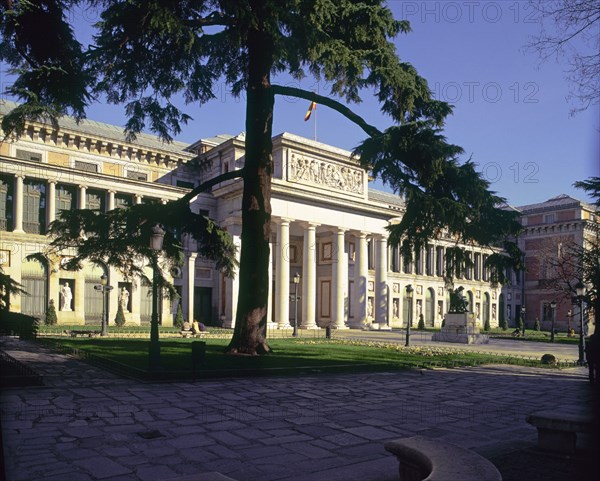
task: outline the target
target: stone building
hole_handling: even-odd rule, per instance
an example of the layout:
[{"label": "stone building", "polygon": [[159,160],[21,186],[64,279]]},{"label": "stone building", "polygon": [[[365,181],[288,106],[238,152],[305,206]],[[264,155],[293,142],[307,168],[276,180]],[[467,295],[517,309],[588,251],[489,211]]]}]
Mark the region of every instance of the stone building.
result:
[{"label": "stone building", "polygon": [[[388,246],[386,226],[404,212],[399,197],[370,188],[368,177],[351,156],[350,152],[284,132],[273,139],[274,172],[272,190],[273,232],[271,246],[271,286],[268,319],[271,327],[288,327],[298,312],[298,324],[306,329],[330,325],[335,328],[388,328],[405,326],[410,318],[415,325],[421,314],[427,326],[440,326],[449,302],[443,277],[444,251],[455,243],[450,239],[437,239],[409,262],[401,257],[397,248]],[[114,268],[89,264],[76,274],[59,268],[71,253],[67,252],[59,259],[49,259],[46,265],[25,260],[26,255],[42,251],[47,243],[46,230],[59,210],[81,208],[108,210],[142,202],[166,202],[180,197],[204,180],[241,167],[244,161],[244,135],[232,136],[223,135],[200,140],[192,145],[176,142],[167,145],[152,135],[140,134],[135,142],[126,141],[119,127],[86,120],[78,124],[66,117],[57,132],[48,124],[31,123],[21,138],[0,143],[0,262],[5,273],[24,285],[28,295],[11,296],[10,309],[42,317],[51,298],[58,305],[58,323],[94,323],[100,320],[102,299],[94,287],[105,273],[116,292],[126,292],[126,322],[133,324],[150,322],[150,288],[139,281],[123,279]],[[186,240],[184,266],[173,274],[185,319],[197,319],[210,325],[233,326],[239,280],[226,278]],[[489,286],[485,259],[492,251],[469,246],[474,264],[454,285],[463,287],[479,322],[497,325],[500,312],[500,289]],[[242,179],[234,179],[217,185],[193,201],[192,210],[211,217],[228,230],[236,243],[240,243]],[[164,298],[161,309],[162,325],[171,325],[176,306]],[[198,154],[211,163],[209,170],[197,171],[188,162]],[[113,322],[120,296],[111,294],[109,320]],[[0,101],[0,116],[15,104]],[[61,291],[66,287],[72,292],[68,307]]]},{"label": "stone building", "polygon": [[[554,315],[555,328],[564,331],[571,328],[579,330],[580,311],[578,306],[572,304],[573,293],[569,294],[559,287],[569,281],[574,286],[577,282],[576,273],[568,257],[570,245],[586,247],[592,239],[597,243],[600,232],[600,214],[597,207],[563,194],[549,199],[545,202],[516,207],[521,214],[522,231],[518,239],[519,248],[523,251],[526,269],[524,275],[515,275],[511,286],[504,289],[502,297],[506,311],[513,322],[520,317],[522,307],[525,307],[525,321],[528,328],[533,328],[536,318],[540,321],[542,329],[549,329]],[[554,312],[550,306],[553,301],[557,302]]]}]

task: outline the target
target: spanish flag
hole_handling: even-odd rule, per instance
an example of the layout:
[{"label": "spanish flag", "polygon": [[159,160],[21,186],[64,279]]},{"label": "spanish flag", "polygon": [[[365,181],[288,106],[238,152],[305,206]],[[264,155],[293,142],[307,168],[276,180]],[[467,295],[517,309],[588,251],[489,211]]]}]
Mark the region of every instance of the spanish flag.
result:
[{"label": "spanish flag", "polygon": [[313,101],[310,105],[306,114],[304,118],[304,121],[308,121],[310,118],[313,111],[314,109],[315,111],[317,103]]}]

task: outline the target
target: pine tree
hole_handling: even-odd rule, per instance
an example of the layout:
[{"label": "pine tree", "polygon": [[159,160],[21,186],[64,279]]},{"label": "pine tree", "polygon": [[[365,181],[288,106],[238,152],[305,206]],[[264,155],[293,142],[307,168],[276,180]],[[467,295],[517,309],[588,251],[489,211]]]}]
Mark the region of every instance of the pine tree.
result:
[{"label": "pine tree", "polygon": [[44,321],[46,325],[55,325],[57,322],[57,315],[54,300],[50,299],[47,310],[46,312]]},{"label": "pine tree", "polygon": [[180,298],[177,308],[174,323],[175,327],[182,329],[184,320],[183,316],[181,304],[181,300]]},{"label": "pine tree", "polygon": [[491,327],[489,319],[490,318],[486,318],[486,319],[484,323],[483,330],[486,331],[486,332],[491,330]]},{"label": "pine tree", "polygon": [[533,329],[536,331],[540,331],[541,328],[539,319],[537,318],[536,318]]},{"label": "pine tree", "polygon": [[122,327],[124,326],[126,321],[122,305],[119,302],[117,312],[115,318],[115,323],[117,327]]},{"label": "pine tree", "polygon": [[[244,167],[205,182],[174,204],[185,216],[164,216],[173,206],[148,213],[149,221],[137,225],[152,226],[160,212],[165,222],[191,217],[187,203],[199,193],[222,180],[243,178],[240,268],[235,330],[228,350],[233,353],[255,354],[270,351],[266,338],[266,318],[269,286],[268,275],[271,226],[272,127],[276,97],[298,97],[333,109],[362,128],[368,138],[355,150],[363,167],[379,177],[406,199],[406,210],[401,223],[390,228],[390,244],[402,244],[404,252],[414,252],[445,229],[459,241],[491,245],[518,229],[517,214],[497,207],[503,200],[488,190],[489,185],[470,161],[460,163],[463,148],[447,143],[441,132],[445,119],[452,111],[450,104],[434,99],[427,83],[411,64],[401,61],[392,40],[399,34],[411,31],[407,20],[395,20],[385,1],[338,0],[334,2],[260,0],[173,2],[122,0],[92,3],[102,11],[94,46],[85,51],[67,23],[62,0],[46,0],[42,2],[11,2],[0,4],[2,15],[0,57],[17,69],[17,80],[6,90],[24,102],[3,118],[2,127],[5,133],[22,133],[25,119],[57,118],[66,112],[81,119],[93,96],[104,94],[111,103],[125,104],[128,117],[125,129],[132,138],[146,126],[168,141],[190,117],[172,102],[177,95],[195,107],[213,99],[216,84],[225,80],[234,96],[246,98],[246,131]],[[395,125],[381,132],[346,106],[345,102],[359,103],[362,93],[374,89],[382,111]],[[299,80],[307,73],[332,85],[328,95],[273,83],[273,78],[284,72]]]},{"label": "pine tree", "polygon": [[503,329],[503,330],[507,330],[508,329],[508,325],[506,319],[507,318],[502,317],[500,320],[499,325],[499,327]]},{"label": "pine tree", "polygon": [[420,314],[419,317],[418,326],[418,330],[425,330],[425,324],[423,314]]}]

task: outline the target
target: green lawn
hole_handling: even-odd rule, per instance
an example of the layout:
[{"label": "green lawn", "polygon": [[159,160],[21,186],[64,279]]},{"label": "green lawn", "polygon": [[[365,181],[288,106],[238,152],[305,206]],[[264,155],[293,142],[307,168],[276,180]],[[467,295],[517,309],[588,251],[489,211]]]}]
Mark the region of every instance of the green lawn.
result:
[{"label": "green lawn", "polygon": [[[333,340],[273,339],[268,341],[274,352],[265,356],[255,357],[226,355],[227,339],[204,339],[206,343],[206,356],[198,371],[200,376],[221,376],[326,371],[393,370],[414,367],[449,367],[495,363],[541,366],[539,360],[529,360],[521,358],[469,352],[455,349],[414,346],[407,348],[399,344]],[[85,358],[91,356],[91,361],[103,364],[109,363],[108,367],[134,375],[143,375],[136,370],[147,370],[149,340],[97,338],[62,338],[43,340],[51,346]],[[192,369],[191,351],[193,339],[170,339],[161,341],[161,364],[165,373],[173,373],[173,378],[190,376]]]},{"label": "green lawn", "polygon": [[[512,334],[515,328],[510,328],[506,330],[503,330],[499,328],[495,328],[484,333],[488,334],[494,338],[504,338],[517,340],[521,341],[550,342],[551,333],[548,331],[536,331],[532,329],[526,329],[525,337],[513,337]],[[555,336],[555,342],[558,343],[577,344],[579,341],[579,337],[577,333],[575,336],[570,337],[564,332],[558,332]]]}]

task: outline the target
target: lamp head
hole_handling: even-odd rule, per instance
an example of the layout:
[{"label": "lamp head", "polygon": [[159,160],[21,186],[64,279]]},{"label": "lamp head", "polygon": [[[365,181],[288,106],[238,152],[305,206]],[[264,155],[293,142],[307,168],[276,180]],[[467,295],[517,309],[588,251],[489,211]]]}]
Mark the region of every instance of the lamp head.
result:
[{"label": "lamp head", "polygon": [[299,284],[301,276],[300,275],[298,272],[296,272],[293,278],[294,285],[295,284]]},{"label": "lamp head", "polygon": [[554,309],[555,309],[557,304],[555,300],[553,300],[550,304],[551,308]]},{"label": "lamp head", "polygon": [[576,293],[578,297],[582,297],[586,294],[585,293],[586,290],[584,285],[580,280],[575,286]]},{"label": "lamp head", "polygon": [[103,274],[100,278],[101,282],[101,285],[106,286],[107,284],[108,279],[106,275],[107,274]]},{"label": "lamp head", "polygon": [[163,243],[165,234],[165,231],[161,228],[159,224],[157,224],[152,227],[151,231],[150,242],[150,248],[155,251],[159,251],[162,250]]}]

